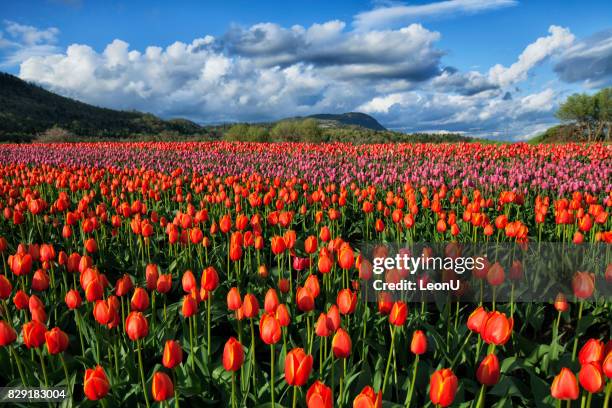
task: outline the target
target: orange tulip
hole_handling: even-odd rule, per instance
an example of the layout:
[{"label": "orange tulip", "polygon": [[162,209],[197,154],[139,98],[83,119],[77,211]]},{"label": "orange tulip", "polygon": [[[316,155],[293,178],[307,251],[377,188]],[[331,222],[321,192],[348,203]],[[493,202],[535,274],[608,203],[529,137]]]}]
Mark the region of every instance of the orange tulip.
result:
[{"label": "orange tulip", "polygon": [[22,335],[24,343],[28,349],[40,347],[45,341],[45,334],[46,330],[45,326],[41,323],[35,320],[29,322],[24,324],[22,328]]},{"label": "orange tulip", "polygon": [[299,310],[304,312],[308,312],[314,309],[314,298],[311,292],[308,288],[304,287],[297,288],[296,297],[296,303]]},{"label": "orange tulip", "polygon": [[305,385],[309,378],[313,363],[313,358],[311,355],[307,355],[302,348],[295,348],[287,353],[285,361],[285,379],[290,386],[301,386]]},{"label": "orange tulip", "polygon": [[242,301],[240,293],[238,288],[236,287],[232,287],[229,291],[227,295],[227,304],[228,310],[233,311],[240,309],[242,305]]},{"label": "orange tulip", "polygon": [[488,312],[481,306],[476,309],[469,315],[467,323],[467,327],[473,332],[477,333],[481,333],[487,320],[488,316]]},{"label": "orange tulip", "polygon": [[145,311],[149,306],[149,296],[144,288],[139,287],[135,289],[130,302],[131,308],[133,310],[141,312]]},{"label": "orange tulip", "polygon": [[430,398],[432,403],[439,405],[442,407],[446,407],[452,404],[458,387],[458,380],[451,369],[445,368],[434,372],[430,379]]},{"label": "orange tulip", "polygon": [[9,345],[13,343],[17,338],[16,332],[9,324],[2,320],[0,320],[0,347],[4,347]]},{"label": "orange tulip", "polygon": [[584,344],[580,351],[578,355],[578,359],[581,365],[592,363],[600,364],[604,356],[604,346],[603,342],[597,339],[591,338]]},{"label": "orange tulip", "polygon": [[355,311],[357,300],[357,295],[349,289],[343,289],[339,291],[337,296],[336,303],[338,305],[338,309],[341,314],[345,315],[353,313]]},{"label": "orange tulip", "polygon": [[577,272],[574,276],[572,280],[572,284],[573,290],[575,296],[580,299],[584,299],[589,298],[593,294],[595,287],[595,279],[594,274],[586,272]]}]

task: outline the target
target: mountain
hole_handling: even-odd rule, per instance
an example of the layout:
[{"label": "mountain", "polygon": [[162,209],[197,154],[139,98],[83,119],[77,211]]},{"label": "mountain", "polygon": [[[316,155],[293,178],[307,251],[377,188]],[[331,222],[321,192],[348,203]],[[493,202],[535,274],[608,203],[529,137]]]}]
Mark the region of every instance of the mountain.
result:
[{"label": "mountain", "polygon": [[323,127],[335,127],[352,126],[356,126],[377,131],[386,131],[387,129],[380,124],[375,118],[366,114],[358,112],[348,112],[350,113],[336,114],[317,114],[308,116],[308,118],[312,118],[318,120]]},{"label": "mountain", "polygon": [[209,133],[206,129],[195,123],[184,119],[163,120],[151,114],[132,111],[121,111],[97,107],[58,95],[6,73],[0,73],[0,140],[27,141],[52,129],[61,128],[67,134],[77,135],[82,137],[118,138],[142,135],[157,135],[166,133],[170,135],[192,135]]}]

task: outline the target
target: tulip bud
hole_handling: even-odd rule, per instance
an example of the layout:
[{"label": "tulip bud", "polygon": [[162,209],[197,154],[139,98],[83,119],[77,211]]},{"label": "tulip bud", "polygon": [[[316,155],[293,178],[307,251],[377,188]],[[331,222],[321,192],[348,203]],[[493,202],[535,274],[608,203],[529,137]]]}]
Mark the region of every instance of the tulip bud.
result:
[{"label": "tulip bud", "polygon": [[597,363],[589,363],[582,365],[578,378],[581,386],[587,391],[591,393],[596,393],[602,390],[605,382],[601,369]]},{"label": "tulip bud", "polygon": [[407,317],[408,309],[405,303],[401,301],[396,301],[393,306],[389,315],[389,322],[396,326],[402,326],[405,322]]},{"label": "tulip bud", "polygon": [[69,344],[69,339],[66,333],[65,333],[57,327],[45,333],[46,344],[48,352],[53,355],[58,354],[66,350]]},{"label": "tulip bud", "polygon": [[141,312],[131,312],[128,316],[125,323],[125,329],[128,336],[132,341],[136,341],[147,336],[148,334],[148,321]]},{"label": "tulip bud", "polygon": [[331,388],[327,386],[318,380],[316,380],[307,391],[306,398],[307,408],[333,408],[333,398]]}]

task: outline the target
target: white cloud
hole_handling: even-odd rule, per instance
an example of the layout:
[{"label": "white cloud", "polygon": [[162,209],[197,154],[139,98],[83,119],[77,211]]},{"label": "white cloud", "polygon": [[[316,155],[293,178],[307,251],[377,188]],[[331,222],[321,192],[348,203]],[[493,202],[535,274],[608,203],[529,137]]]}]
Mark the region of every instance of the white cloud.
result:
[{"label": "white cloud", "polygon": [[535,42],[529,44],[519,56],[517,62],[513,63],[510,67],[505,67],[500,64],[493,66],[489,71],[489,80],[502,86],[507,86],[526,79],[528,72],[534,67],[549,57],[566,49],[572,45],[575,39],[574,35],[567,28],[551,25],[548,30],[550,35],[538,38]]},{"label": "white cloud", "polygon": [[2,61],[0,61],[0,67],[5,67],[14,66],[31,57],[49,55],[59,51],[58,47],[54,45],[57,41],[57,37],[59,34],[59,29],[53,27],[42,30],[32,26],[24,25],[5,19],[3,23],[6,34],[0,30],[0,49],[4,49],[4,55]]},{"label": "white cloud", "polygon": [[555,66],[554,70],[564,82],[581,82],[588,88],[595,88],[609,86],[612,82],[612,30],[607,30],[596,34],[582,41],[578,42],[564,52]]},{"label": "white cloud", "polygon": [[360,30],[368,30],[379,27],[386,27],[401,24],[405,24],[423,19],[429,17],[437,17],[462,14],[471,14],[516,5],[518,2],[514,0],[448,0],[418,5],[392,5],[378,8],[365,12],[360,13],[355,16],[353,24]]}]

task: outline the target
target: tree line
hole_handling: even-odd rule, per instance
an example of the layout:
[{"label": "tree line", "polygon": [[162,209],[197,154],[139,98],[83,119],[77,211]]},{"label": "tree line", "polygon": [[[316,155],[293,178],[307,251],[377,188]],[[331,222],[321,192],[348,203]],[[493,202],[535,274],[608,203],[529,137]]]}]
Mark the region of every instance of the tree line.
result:
[{"label": "tree line", "polygon": [[572,130],[580,140],[593,141],[611,141],[610,135],[612,124],[612,88],[605,88],[592,95],[581,93],[574,94],[568,97],[566,101],[560,105],[556,115],[561,121],[572,124]]}]

